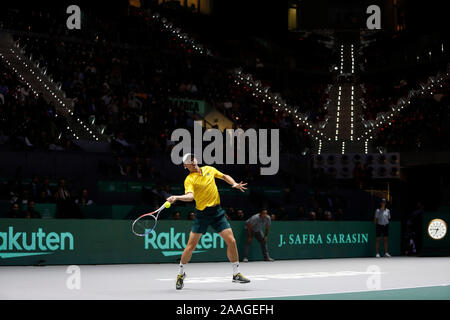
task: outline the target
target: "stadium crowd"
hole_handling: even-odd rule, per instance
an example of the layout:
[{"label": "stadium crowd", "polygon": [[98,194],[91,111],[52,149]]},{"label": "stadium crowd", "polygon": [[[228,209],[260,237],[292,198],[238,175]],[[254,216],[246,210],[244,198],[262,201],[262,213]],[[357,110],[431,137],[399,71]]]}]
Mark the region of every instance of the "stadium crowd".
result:
[{"label": "stadium crowd", "polygon": [[0,146],[16,149],[37,150],[35,149],[58,150],[72,150],[75,148],[70,140],[66,138],[65,134],[66,120],[62,117],[58,117],[56,111],[55,107],[52,103],[48,103],[41,95],[35,95],[30,88],[22,83],[10,69],[6,67],[2,60],[0,63]]},{"label": "stadium crowd", "polygon": [[376,145],[385,147],[389,151],[426,151],[449,150],[450,146],[448,139],[450,135],[450,81],[446,80],[441,87],[436,88],[433,93],[427,96],[412,99],[410,106],[402,110],[400,115],[384,126],[380,128],[374,142]]}]

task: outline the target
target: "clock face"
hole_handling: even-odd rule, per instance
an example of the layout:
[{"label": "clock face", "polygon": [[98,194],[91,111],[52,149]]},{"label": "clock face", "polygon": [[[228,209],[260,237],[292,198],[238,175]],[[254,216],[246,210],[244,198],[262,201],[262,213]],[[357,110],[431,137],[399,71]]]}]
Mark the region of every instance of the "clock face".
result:
[{"label": "clock face", "polygon": [[428,233],[431,238],[437,240],[444,238],[447,232],[447,225],[444,220],[440,219],[434,219],[429,223],[428,228]]}]

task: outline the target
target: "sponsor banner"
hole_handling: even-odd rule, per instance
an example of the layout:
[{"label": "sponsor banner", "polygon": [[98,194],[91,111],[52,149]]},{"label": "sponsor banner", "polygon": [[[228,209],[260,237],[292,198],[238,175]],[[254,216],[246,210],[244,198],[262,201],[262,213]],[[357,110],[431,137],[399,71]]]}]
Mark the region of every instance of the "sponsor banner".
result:
[{"label": "sponsor banner", "polygon": [[[0,265],[73,264],[155,263],[176,263],[188,241],[192,222],[161,220],[154,231],[145,237],[137,237],[131,231],[131,220],[98,220],[16,219],[0,219]],[[268,241],[269,254],[276,259],[329,258],[375,256],[375,227],[372,222],[276,221],[272,223]],[[221,237],[210,228],[202,237],[193,255],[191,262],[227,261],[226,245]],[[392,222],[390,228],[389,252],[394,255],[400,255],[400,223]],[[231,223],[241,255],[245,247],[246,237],[244,222],[233,221]],[[249,255],[249,260],[262,260],[262,253],[258,242],[254,238]]]}]

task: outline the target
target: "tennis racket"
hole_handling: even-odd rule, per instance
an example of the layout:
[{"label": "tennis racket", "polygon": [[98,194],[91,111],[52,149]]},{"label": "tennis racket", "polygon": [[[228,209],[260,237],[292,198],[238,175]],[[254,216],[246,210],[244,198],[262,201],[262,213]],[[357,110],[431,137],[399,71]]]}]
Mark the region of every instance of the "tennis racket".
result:
[{"label": "tennis racket", "polygon": [[149,213],[146,213],[142,215],[135,220],[132,225],[132,231],[135,235],[143,237],[150,233],[156,228],[157,222],[159,215],[164,208],[165,208],[165,204],[164,203],[161,207],[154,211]]}]

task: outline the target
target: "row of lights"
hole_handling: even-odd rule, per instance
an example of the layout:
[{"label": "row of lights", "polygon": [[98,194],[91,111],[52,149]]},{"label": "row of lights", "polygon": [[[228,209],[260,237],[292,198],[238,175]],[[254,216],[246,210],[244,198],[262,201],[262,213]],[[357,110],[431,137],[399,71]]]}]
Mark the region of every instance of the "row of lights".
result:
[{"label": "row of lights", "polygon": [[[252,89],[252,96],[261,98],[263,103],[270,102],[277,113],[281,109],[290,114],[297,123],[297,128],[301,124],[309,128],[306,132],[318,141],[321,137],[326,139],[323,133],[318,130],[311,124],[307,120],[307,115],[297,112],[298,110],[291,107],[286,102],[282,100],[278,94],[271,93],[268,87],[262,87],[260,81],[254,81],[252,76],[248,74],[244,74],[240,68],[234,70],[234,82],[238,85],[243,85]],[[327,139],[331,142],[331,137]]]},{"label": "row of lights", "polygon": [[[12,48],[11,51],[19,61],[21,61],[24,67],[28,68],[31,74],[35,76],[36,78],[52,96],[62,107],[66,109],[68,113],[72,116],[74,116],[73,109],[69,108],[57,95],[64,95],[58,84],[57,89],[57,94],[45,83],[45,79],[41,75],[46,75],[46,69],[40,69],[41,76],[37,75],[31,66],[30,66],[24,61],[20,57]],[[99,140],[95,133],[94,133],[92,128],[90,128],[78,118],[76,119],[79,124],[91,137],[97,141]],[[72,133],[75,138],[78,139],[80,138],[76,134]],[[50,77],[48,80],[52,83],[53,81]],[[19,76],[23,79],[22,75]],[[31,56],[30,59],[31,61]]]},{"label": "row of lights", "polygon": [[[337,141],[338,140],[339,130],[340,110],[341,98],[341,86],[339,86],[338,91],[337,114],[336,112],[336,122],[335,141]],[[345,45],[341,44],[340,57],[340,74],[343,74],[344,68],[344,46]],[[345,150],[341,151],[344,152],[344,151]]]},{"label": "row of lights", "polygon": [[[351,95],[350,108],[351,106],[350,115],[350,126],[351,124],[350,133],[350,140],[353,141],[354,125],[354,87],[352,84],[351,91]],[[351,44],[351,49],[352,69],[352,74],[356,73],[355,72],[355,61],[354,50],[354,46],[355,45]]]},{"label": "row of lights", "polygon": [[34,90],[31,86],[28,81],[25,80],[23,76],[19,73],[17,69],[11,65],[10,61],[2,54],[0,52],[0,57],[4,60],[7,65],[12,68],[12,69],[23,83],[30,89],[35,96],[38,96],[38,92]]},{"label": "row of lights", "polygon": [[[9,60],[2,55],[4,54],[0,54],[0,56],[3,60],[4,59],[8,66],[10,66],[15,73],[22,82],[27,85],[36,97],[38,96],[38,92],[32,88],[31,84],[27,81],[25,79],[22,75],[16,68],[12,66]],[[71,135],[76,139],[79,139],[79,137],[74,133],[70,127],[67,127],[67,130],[69,130]],[[16,57],[18,60],[22,60],[17,54]],[[22,62],[27,68],[28,66],[26,63]],[[11,49],[11,50],[14,55],[14,50]],[[55,118],[56,117],[59,115],[55,114]],[[36,78],[40,79],[39,77]]]},{"label": "row of lights", "polygon": [[175,28],[173,24],[167,21],[166,17],[161,17],[160,13],[153,13],[152,18],[161,23],[164,30],[169,32],[173,37],[179,41],[183,42],[182,45],[183,46],[198,53],[199,54],[211,56],[212,54],[210,50],[204,49],[202,45],[198,44],[185,33],[181,32],[180,28]]},{"label": "row of lights", "polygon": [[352,74],[354,74],[354,53],[353,44],[351,44],[351,51],[352,67]]},{"label": "row of lights", "polygon": [[341,92],[342,88],[343,87],[339,86],[338,91],[338,98],[337,107],[336,120],[336,124],[335,141],[337,141],[338,140],[339,128],[340,110],[341,98]]},{"label": "row of lights", "polygon": [[390,125],[392,124],[391,119],[397,115],[397,114],[411,103],[411,99],[415,96],[433,94],[431,90],[437,87],[443,87],[442,82],[449,78],[450,64],[447,66],[447,70],[445,74],[438,77],[437,79],[433,77],[429,77],[426,84],[421,84],[421,89],[417,90],[410,90],[407,96],[400,99],[398,105],[391,107],[391,114],[379,113],[376,120],[374,123],[370,123],[371,128],[364,132],[357,140],[369,139],[373,138],[372,132],[377,128],[384,126],[388,121]]},{"label": "row of lights", "polygon": [[351,95],[350,108],[351,106],[350,113],[350,127],[351,125],[350,132],[350,140],[353,141],[353,133],[354,109],[354,87],[352,84],[351,89]]}]

